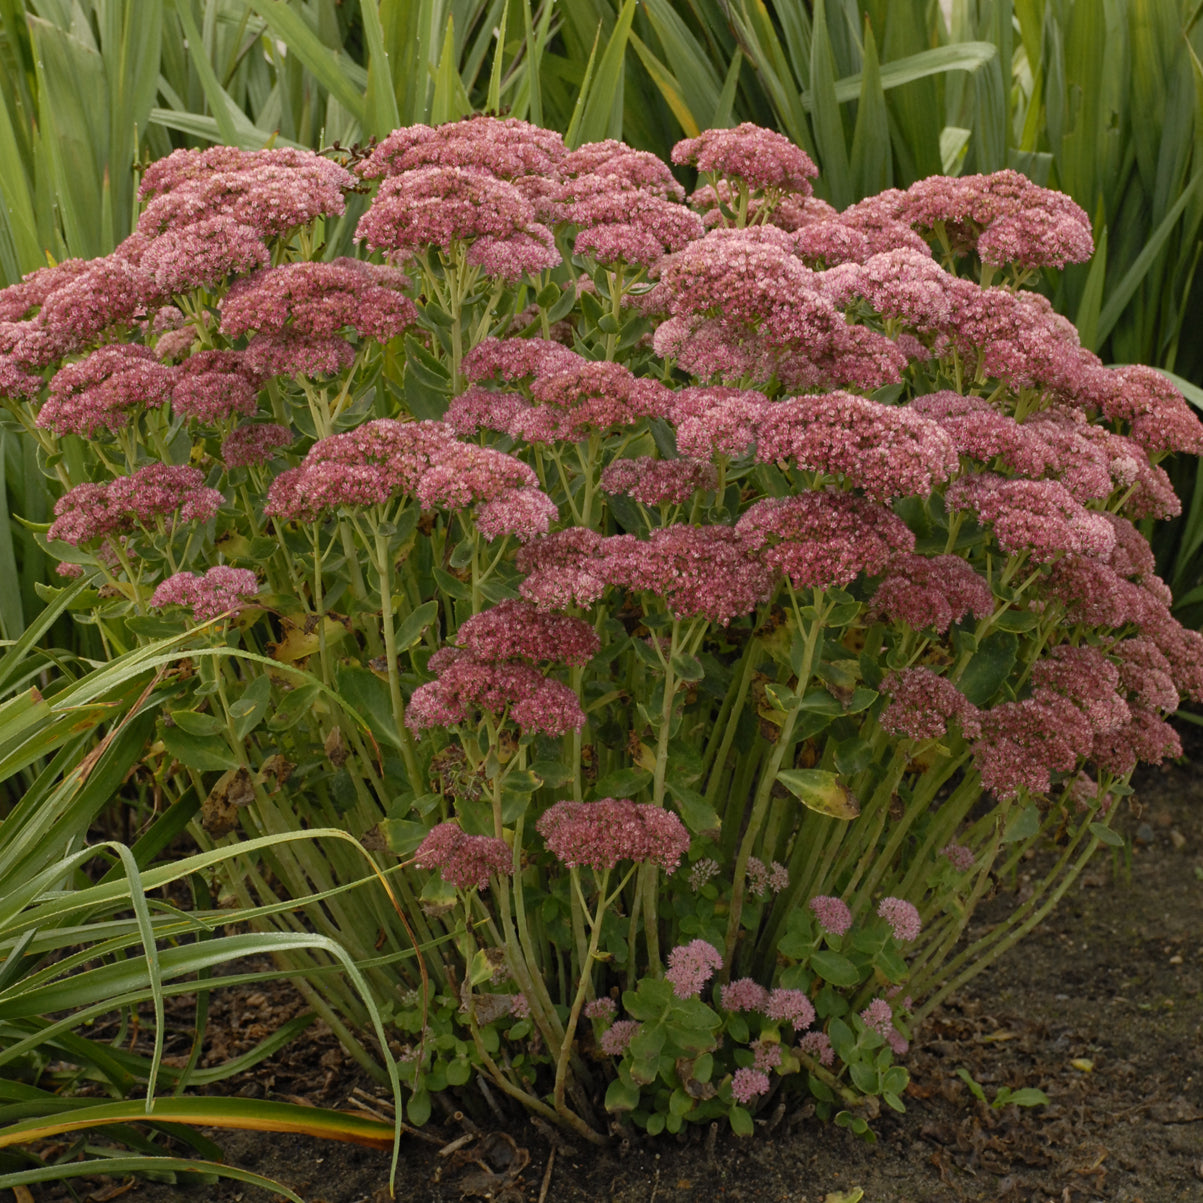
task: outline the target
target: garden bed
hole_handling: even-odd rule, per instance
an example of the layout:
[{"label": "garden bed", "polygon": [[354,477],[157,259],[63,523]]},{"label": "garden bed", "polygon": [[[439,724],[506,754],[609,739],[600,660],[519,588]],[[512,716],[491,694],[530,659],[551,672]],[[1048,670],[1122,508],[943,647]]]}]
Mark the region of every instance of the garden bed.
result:
[{"label": "garden bed", "polygon": [[[414,1203],[480,1198],[551,1203],[731,1201],[825,1203],[864,1192],[865,1203],[1095,1203],[1149,1203],[1193,1197],[1203,1179],[1203,1067],[1198,1059],[1203,1022],[1203,944],[1196,917],[1203,912],[1203,840],[1197,826],[1203,787],[1197,740],[1193,762],[1143,772],[1134,807],[1117,821],[1132,845],[1131,858],[1101,856],[1049,921],[927,1021],[906,1061],[912,1076],[904,1116],[886,1112],[874,1122],[875,1145],[801,1115],[762,1116],[761,1131],[750,1141],[698,1130],[691,1141],[632,1139],[599,1153],[554,1142],[522,1116],[501,1123],[447,1118],[405,1138],[396,1198]],[[296,1136],[214,1132],[230,1162],[285,1181],[309,1203],[376,1203],[387,1198],[388,1154]],[[223,1092],[343,1107],[364,1104],[385,1111],[327,1033],[311,1031],[253,1073],[223,1085]],[[298,1010],[298,1001],[281,985],[216,999],[210,1039],[231,1055],[251,1045]],[[75,1185],[76,1198],[96,1203],[118,1197],[142,1203],[252,1203],[264,1193],[234,1181],[195,1186],[109,1181]],[[1048,1107],[991,1109],[975,1100],[960,1071],[964,1069],[992,1100],[1000,1087],[1043,1089],[1051,1100]],[[38,1189],[36,1203],[59,1203],[71,1197],[64,1185]],[[974,925],[992,921],[988,903]]]}]

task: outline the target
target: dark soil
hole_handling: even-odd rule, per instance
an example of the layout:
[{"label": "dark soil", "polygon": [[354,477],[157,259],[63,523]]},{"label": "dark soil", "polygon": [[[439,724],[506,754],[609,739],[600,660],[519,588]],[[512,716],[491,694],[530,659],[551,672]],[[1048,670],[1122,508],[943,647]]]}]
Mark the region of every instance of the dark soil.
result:
[{"label": "dark soil", "polygon": [[[508,1203],[720,1203],[970,1203],[1179,1203],[1203,1199],[1203,828],[1198,821],[1203,793],[1200,748],[1194,762],[1147,772],[1138,783],[1137,804],[1118,821],[1133,850],[1096,863],[1049,921],[931,1018],[918,1033],[906,1062],[912,1077],[905,1116],[887,1112],[873,1122],[876,1144],[803,1116],[763,1118],[756,1137],[740,1141],[726,1132],[681,1144],[667,1137],[597,1151],[568,1145],[521,1118],[486,1126],[454,1115],[405,1135],[395,1197],[413,1203],[492,1199]],[[388,1154],[295,1136],[211,1131],[230,1163],[285,1182],[309,1203],[382,1203],[387,1200]],[[225,1092],[387,1112],[388,1105],[356,1077],[329,1033],[314,1028],[254,1073],[222,1085]],[[256,1203],[273,1197],[257,1188],[229,1181],[194,1186],[109,1179],[33,1188],[35,1203],[127,1199],[132,1203]],[[210,1034],[224,1057],[249,1047],[300,1007],[280,986],[228,998],[215,1007]],[[1048,1106],[991,1108],[975,1099],[956,1071],[965,1068],[992,1099],[1000,1086],[1041,1088],[1051,1100]],[[975,922],[990,923],[988,906]]]}]

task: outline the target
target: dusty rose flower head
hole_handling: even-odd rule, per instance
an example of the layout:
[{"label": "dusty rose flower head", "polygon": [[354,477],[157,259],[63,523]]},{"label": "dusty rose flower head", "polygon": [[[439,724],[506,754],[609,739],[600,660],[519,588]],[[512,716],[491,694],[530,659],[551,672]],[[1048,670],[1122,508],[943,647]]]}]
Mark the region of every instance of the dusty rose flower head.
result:
[{"label": "dusty rose flower head", "polygon": [[214,516],[224,500],[221,492],[205,487],[203,474],[196,468],[156,463],[103,484],[84,483],[73,488],[58,501],[54,508],[55,520],[47,533],[50,540],[60,539],[78,546],[106,536],[129,532],[158,518],[178,514],[178,521],[186,523],[205,522]]},{"label": "dusty rose flower head", "polygon": [[594,1020],[608,1021],[613,1019],[616,1013],[616,1004],[612,998],[605,996],[588,1001],[584,1008],[584,1013],[587,1018]]},{"label": "dusty rose flower head", "polygon": [[278,450],[291,445],[295,437],[292,431],[283,425],[272,423],[256,423],[237,426],[221,443],[221,456],[228,468],[240,467],[268,462]]},{"label": "dusty rose flower head", "polygon": [[779,1043],[769,1040],[755,1040],[750,1046],[755,1058],[753,1068],[767,1073],[779,1066],[783,1059],[783,1051]]},{"label": "dusty rose flower head", "polygon": [[1086,714],[1068,699],[1050,690],[1041,690],[1031,698],[1001,704],[981,713],[981,734],[973,746],[973,756],[983,787],[1001,798],[1013,797],[1023,789],[1038,795],[1049,792],[1053,773],[1072,773],[1081,757],[1090,756],[1095,734]]},{"label": "dusty rose flower head", "polygon": [[912,553],[901,553],[892,559],[873,597],[872,608],[874,613],[883,615],[891,620],[904,622],[915,630],[933,629],[943,634],[970,614],[979,619],[987,617],[994,610],[994,596],[988,584],[967,561],[956,555],[925,556]]},{"label": "dusty rose flower head", "polygon": [[976,862],[976,858],[972,850],[966,846],[951,842],[941,849],[940,855],[946,858],[957,872],[967,872],[973,868]]},{"label": "dusty rose flower head", "polygon": [[85,358],[60,369],[51,380],[46,401],[38,413],[37,426],[53,430],[59,436],[71,433],[93,438],[103,430],[112,432],[127,427],[137,411],[160,407],[170,398],[175,375],[173,370],[158,363],[154,351],[140,345],[123,343],[103,346]]},{"label": "dusty rose flower head", "polygon": [[389,177],[431,166],[464,168],[488,173],[504,180],[515,180],[527,176],[556,175],[566,152],[562,137],[557,133],[517,119],[475,115],[468,118],[435,126],[415,124],[394,131],[381,141],[356,169],[363,178]]},{"label": "dusty rose flower head", "polygon": [[813,912],[820,926],[826,931],[841,937],[851,928],[852,916],[848,907],[841,899],[831,896],[816,896],[811,898],[808,905]]},{"label": "dusty rose flower head", "polygon": [[988,175],[972,175],[958,178],[935,176],[919,181],[904,192],[889,191],[860,204],[886,212],[889,216],[925,231],[940,229],[954,254],[975,250],[984,262],[996,264],[1014,263],[1024,267],[1057,266],[1089,259],[1094,249],[1089,218],[1068,195],[1037,186],[1019,172],[1007,169]]},{"label": "dusty rose flower head", "polygon": [[1096,734],[1090,756],[1099,768],[1121,777],[1131,772],[1139,762],[1157,764],[1168,758],[1178,758],[1184,754],[1178,732],[1157,714],[1134,706],[1126,723]]},{"label": "dusty rose flower head", "polygon": [[561,262],[550,228],[537,221],[533,206],[516,186],[480,170],[438,166],[420,168],[387,178],[357,228],[356,237],[371,249],[389,252],[399,259],[414,257],[430,246],[451,254],[453,246],[467,243],[467,262],[479,266],[486,274],[514,280],[526,272],[537,272]]},{"label": "dusty rose flower head", "polygon": [[675,814],[652,805],[610,798],[592,802],[559,801],[548,809],[537,822],[536,829],[546,840],[549,850],[568,867],[587,865],[595,870],[612,869],[622,860],[657,863],[666,873],[673,873],[689,845],[689,835],[681,821]]},{"label": "dusty rose flower head", "polygon": [[1009,553],[1026,551],[1035,562],[1050,562],[1065,552],[1104,556],[1115,543],[1115,535],[1110,523],[1099,514],[1087,510],[1057,481],[1008,479],[985,473],[978,476],[961,478],[948,487],[945,498],[949,510],[972,509],[981,523],[990,525],[1000,546]]},{"label": "dusty rose flower head", "polygon": [[824,1032],[814,1031],[803,1036],[798,1045],[798,1050],[805,1055],[815,1059],[824,1066],[831,1066],[834,1062],[834,1051],[831,1045],[830,1040]]},{"label": "dusty rose flower head", "polygon": [[561,203],[568,203],[581,197],[604,191],[628,193],[638,191],[677,201],[684,199],[685,192],[665,163],[654,153],[636,150],[617,140],[610,139],[584,144],[567,154],[558,165],[563,181],[559,193]]},{"label": "dusty rose flower head", "polygon": [[136,226],[139,233],[150,237],[224,215],[266,237],[282,236],[322,215],[341,215],[345,210],[344,192],[354,186],[355,178],[342,167],[312,152],[288,148],[249,152],[216,146],[205,151],[177,151],[154,164],[143,175],[139,196],[148,202]]},{"label": "dusty rose flower head", "polygon": [[237,415],[245,416],[254,413],[262,380],[244,352],[210,349],[191,355],[175,368],[171,397],[172,411],[208,425],[218,425]]},{"label": "dusty rose flower head", "polygon": [[847,494],[825,492],[803,494],[782,498],[766,498],[751,505],[734,528],[760,556],[768,568],[787,575],[795,588],[823,588],[846,585],[862,572],[872,575],[880,572],[897,551],[913,551],[915,536],[886,506]]},{"label": "dusty rose flower head", "polygon": [[318,376],[335,376],[350,368],[355,358],[355,349],[347,340],[339,336],[300,337],[287,332],[279,335],[258,334],[251,339],[244,353],[247,364],[256,374],[266,378],[283,375],[307,377]]},{"label": "dusty rose flower head", "polygon": [[651,457],[640,458],[615,460],[603,470],[600,481],[602,489],[611,494],[626,494],[645,505],[654,506],[679,505],[686,503],[699,491],[713,489],[717,483],[717,471],[711,464],[688,458],[669,460],[658,460]]},{"label": "dusty rose flower head", "polygon": [[887,921],[891,927],[895,939],[906,942],[914,941],[921,932],[921,922],[917,909],[908,901],[890,896],[881,899],[877,909],[877,915]]},{"label": "dusty rose flower head", "polygon": [[633,1020],[617,1020],[600,1036],[598,1042],[600,1050],[607,1055],[616,1056],[622,1056],[641,1027],[640,1022]]},{"label": "dusty rose flower head", "polygon": [[253,571],[218,564],[199,576],[189,572],[179,572],[167,578],[159,584],[151,598],[150,606],[189,605],[196,622],[203,622],[230,611],[236,615],[244,606],[246,600],[255,596],[259,591],[259,581]]},{"label": "dusty rose flower head", "polygon": [[417,321],[417,307],[398,291],[410,282],[398,271],[346,258],[325,262],[294,262],[260,271],[234,284],[220,303],[222,332],[233,339],[250,331],[279,335],[287,331],[302,337],[328,337],[349,326],[361,336],[386,342]]},{"label": "dusty rose flower head", "polygon": [[780,892],[789,886],[789,876],[787,868],[776,860],[767,865],[757,857],[748,857],[745,869],[748,893],[757,897],[766,897]]},{"label": "dusty rose flower head", "polygon": [[603,536],[589,527],[571,527],[532,541],[518,551],[515,562],[518,571],[527,575],[518,588],[522,596],[544,609],[561,609],[572,606],[588,607],[603,594],[607,586]]},{"label": "dusty rose flower head", "polygon": [[813,1004],[804,991],[795,989],[775,988],[770,993],[762,1012],[770,1019],[789,1022],[796,1032],[813,1025],[816,1016]]},{"label": "dusty rose flower head", "polygon": [[605,189],[564,204],[562,210],[564,219],[578,228],[573,251],[608,266],[622,264],[649,268],[665,254],[677,251],[705,233],[701,218],[686,206],[651,192],[614,190],[605,179]]},{"label": "dusty rose flower head", "polygon": [[978,711],[958,689],[954,683],[925,667],[920,666],[890,673],[883,682],[882,690],[891,700],[880,715],[880,726],[889,733],[918,741],[941,738],[947,733],[948,723],[955,720],[962,731],[969,737],[975,737],[979,729]]},{"label": "dusty rose flower head", "polygon": [[585,664],[600,648],[600,639],[590,625],[579,619],[542,610],[524,600],[504,600],[468,619],[461,625],[456,635],[456,643],[481,661],[497,663],[513,659],[556,661],[577,666]]},{"label": "dusty rose flower head", "polygon": [[769,991],[751,978],[744,977],[731,982],[720,988],[720,1002],[723,1009],[729,1011],[763,1011],[769,1000]]},{"label": "dusty rose flower head", "polygon": [[703,939],[696,939],[686,944],[675,946],[668,954],[668,967],[664,976],[672,986],[677,997],[684,999],[697,997],[712,975],[722,968],[723,961],[721,953],[712,945]]},{"label": "dusty rose flower head", "polygon": [[679,618],[701,616],[725,626],[734,618],[750,613],[772,594],[772,574],[754,557],[753,550],[737,530],[728,527],[677,524],[653,530],[646,541],[629,534],[610,537],[603,544],[602,576],[609,583],[636,592],[648,592],[662,599],[669,612]]},{"label": "dusty rose flower head", "polygon": [[504,840],[489,836],[465,834],[455,822],[446,821],[435,826],[423,840],[415,855],[415,863],[421,868],[439,869],[442,879],[461,889],[486,889],[493,873],[506,875],[512,873],[512,853]]},{"label": "dusty rose flower head", "polygon": [[523,731],[557,736],[581,727],[586,720],[575,692],[559,680],[550,679],[528,664],[512,662],[497,663],[480,660],[461,648],[442,648],[429,659],[429,668],[437,674],[437,679],[415,689],[406,714],[406,723],[415,733],[431,727],[448,727],[469,723],[481,709],[514,722]]},{"label": "dusty rose flower head", "polygon": [[494,380],[512,383],[530,380],[537,376],[547,376],[558,370],[579,367],[585,362],[582,357],[560,343],[540,338],[490,338],[481,341],[464,356],[461,366],[462,373],[469,382]]},{"label": "dusty rose flower head", "polygon": [[737,179],[756,189],[769,189],[806,195],[812,192],[810,181],[818,175],[818,169],[806,153],[779,133],[746,122],[730,129],[710,129],[693,138],[684,139],[674,146],[671,157],[674,164],[695,166],[699,173]]},{"label": "dusty rose flower head", "polygon": [[892,1009],[888,1001],[882,998],[876,998],[865,1009],[860,1012],[860,1016],[866,1027],[886,1038],[893,1030],[893,1014]]},{"label": "dusty rose flower head", "polygon": [[1153,640],[1143,636],[1120,640],[1109,649],[1117,659],[1120,684],[1136,705],[1144,709],[1169,713],[1177,709],[1180,698],[1169,661]]},{"label": "dusty rose flower head", "polygon": [[45,366],[63,355],[84,349],[109,327],[133,326],[155,296],[156,286],[147,272],[115,255],[90,260],[84,270],[64,279],[48,292],[22,343],[21,356],[36,366]]},{"label": "dusty rose flower head", "polygon": [[0,290],[0,322],[20,322],[32,316],[54,290],[87,270],[90,261],[73,258],[64,260],[53,266],[43,267],[26,274],[19,282]]},{"label": "dusty rose flower head", "polygon": [[200,288],[213,289],[231,275],[243,275],[270,262],[270,253],[259,231],[227,214],[201,218],[185,226],[169,229],[149,240],[140,260],[140,267],[152,277],[158,289],[165,294],[183,293]]},{"label": "dusty rose flower head", "polygon": [[1125,724],[1130,718],[1128,706],[1119,695],[1120,670],[1098,647],[1063,644],[1052,648],[1032,664],[1030,679],[1037,697],[1040,690],[1049,690],[1064,696],[1081,710],[1096,733],[1108,731]]},{"label": "dusty rose flower head", "polygon": [[768,1074],[760,1070],[752,1068],[740,1068],[735,1071],[731,1083],[732,1095],[736,1102],[743,1104],[749,1103],[757,1097],[768,1092],[772,1086]]},{"label": "dusty rose flower head", "polygon": [[1130,437],[1147,451],[1156,454],[1171,452],[1203,454],[1203,423],[1174,384],[1154,368],[1142,365],[1132,365],[1114,369],[1098,369],[1093,400],[1111,422],[1128,422]]},{"label": "dusty rose flower head", "polygon": [[910,407],[935,421],[951,438],[960,454],[990,466],[1006,469],[1025,477],[1039,479],[1058,466],[1055,451],[1048,441],[1040,437],[1040,427],[1018,423],[1012,416],[994,408],[985,398],[945,390],[914,398]]}]

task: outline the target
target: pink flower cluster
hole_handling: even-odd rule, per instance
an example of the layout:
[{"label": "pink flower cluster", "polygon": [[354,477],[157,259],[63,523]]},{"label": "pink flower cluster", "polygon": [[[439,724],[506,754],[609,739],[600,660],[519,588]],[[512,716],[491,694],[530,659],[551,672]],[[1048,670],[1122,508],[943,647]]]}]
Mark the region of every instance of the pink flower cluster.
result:
[{"label": "pink flower cluster", "polygon": [[396,496],[411,495],[424,508],[462,508],[476,503],[478,528],[489,538],[511,533],[524,540],[546,532],[556,512],[553,503],[538,488],[534,471],[511,455],[461,442],[447,424],[431,421],[411,422],[379,418],[316,442],[299,466],[278,475],[269,490],[265,514],[285,520],[314,521],[324,512],[343,506],[361,507],[386,504]]},{"label": "pink flower cluster", "polygon": [[168,577],[158,585],[150,601],[151,606],[159,608],[169,605],[190,605],[195,621],[202,622],[231,611],[236,615],[244,606],[245,601],[259,593],[259,581],[253,571],[217,564],[199,576],[189,572],[180,572]]},{"label": "pink flower cluster", "polygon": [[717,485],[718,473],[711,464],[690,458],[667,460],[659,460],[648,457],[633,458],[615,460],[603,470],[600,482],[603,489],[610,494],[626,494],[642,504],[650,506],[685,505],[698,491],[710,491]]},{"label": "pink flower cluster", "polygon": [[221,331],[232,339],[252,331],[280,336],[286,332],[306,339],[331,337],[344,328],[354,329],[360,336],[386,342],[417,321],[417,307],[399,291],[409,285],[409,279],[396,270],[342,257],[329,262],[296,262],[265,269],[235,283],[220,303]]},{"label": "pink flower cluster", "polygon": [[591,626],[580,619],[541,610],[528,602],[520,600],[504,600],[470,618],[461,625],[456,636],[456,644],[480,660],[496,663],[517,658],[552,661],[582,667],[600,648],[600,639]]},{"label": "pink flower cluster", "polygon": [[50,540],[61,540],[79,546],[107,536],[126,533],[175,513],[180,523],[202,523],[212,518],[225,500],[221,493],[204,485],[204,474],[196,468],[158,463],[138,470],[129,476],[118,477],[106,483],[87,483],[76,486],[58,500],[54,508],[55,520],[47,533]]},{"label": "pink flower cluster", "polygon": [[700,174],[739,180],[754,189],[794,193],[809,197],[812,191],[810,180],[818,175],[818,168],[805,152],[779,133],[746,122],[729,129],[708,129],[696,137],[684,139],[675,145],[671,155],[673,163],[695,166]]},{"label": "pink flower cluster", "polygon": [[846,586],[862,572],[872,576],[882,571],[897,552],[913,552],[916,538],[903,521],[883,505],[848,494],[828,491],[802,494],[781,498],[766,498],[749,506],[734,528],[760,556],[765,566],[785,574],[795,589]]},{"label": "pink flower cluster", "polygon": [[954,555],[925,556],[912,553],[900,553],[891,560],[872,600],[872,611],[893,621],[905,623],[917,631],[932,629],[942,634],[969,615],[982,620],[994,611],[994,596],[989,586],[966,560]]},{"label": "pink flower cluster", "polygon": [[697,997],[714,973],[722,968],[723,958],[719,950],[705,940],[696,939],[686,944],[675,946],[668,954],[665,978],[673,987],[675,995],[679,998],[685,999]]},{"label": "pink flower cluster", "polygon": [[851,928],[852,916],[848,907],[840,898],[821,895],[811,898],[808,905],[813,912],[821,928],[835,936],[843,936]]},{"label": "pink flower cluster", "polygon": [[595,432],[633,426],[645,418],[667,416],[672,394],[668,388],[656,380],[635,376],[626,366],[614,362],[590,361],[554,344],[541,344],[532,352],[510,351],[504,344],[524,340],[506,340],[470,365],[473,372],[487,371],[512,378],[529,373],[531,378],[525,394],[496,392],[473,386],[451,402],[445,420],[459,433],[470,436],[483,427],[505,433],[515,440],[533,443],[575,442]]},{"label": "pink flower cluster", "polygon": [[443,879],[461,889],[486,889],[493,874],[512,874],[513,862],[512,853],[504,840],[488,836],[466,834],[455,822],[445,821],[432,828],[415,853],[415,863],[421,868],[438,869]]},{"label": "pink flower cluster", "polygon": [[237,426],[221,443],[221,455],[228,468],[241,467],[268,462],[277,451],[292,444],[295,436],[289,428],[276,423],[256,423]]},{"label": "pink flower cluster", "polygon": [[926,667],[921,666],[890,673],[883,682],[882,691],[891,699],[880,715],[879,723],[886,732],[918,741],[941,738],[947,733],[949,721],[955,721],[966,737],[975,737],[980,729],[979,711],[951,681]]},{"label": "pink flower cluster", "polygon": [[357,225],[356,238],[371,249],[388,252],[396,259],[414,258],[432,246],[451,256],[456,247],[464,246],[466,260],[485,274],[511,280],[555,266],[561,261],[551,230],[536,219],[535,207],[517,186],[489,172],[457,166],[425,166],[385,178],[368,211]]},{"label": "pink flower cluster", "polygon": [[115,431],[128,426],[131,410],[160,407],[171,398],[174,371],[158,363],[153,350],[133,344],[113,344],[101,347],[85,358],[61,368],[51,380],[46,401],[38,413],[37,424],[60,435],[71,434],[94,437],[102,430]]},{"label": "pink flower cluster", "polygon": [[223,216],[263,238],[281,237],[323,215],[341,215],[345,209],[344,193],[355,185],[355,177],[335,163],[312,152],[286,148],[250,152],[222,146],[202,150],[179,150],[152,164],[143,175],[138,197],[147,203],[138,222],[138,232],[151,237]]},{"label": "pink flower cluster", "polygon": [[596,871],[612,869],[622,860],[656,863],[667,873],[673,873],[690,844],[689,834],[676,814],[653,805],[620,799],[604,798],[594,802],[559,801],[539,818],[536,827],[557,859],[569,867],[587,865]]},{"label": "pink flower cluster", "polygon": [[880,214],[926,232],[941,234],[954,255],[974,250],[984,262],[996,264],[1014,263],[1028,269],[1089,260],[1094,248],[1089,217],[1068,195],[1038,186],[1017,171],[1007,169],[988,175],[971,175],[958,178],[934,176],[917,182],[904,192],[889,190],[860,202],[854,209]]},{"label": "pink flower cluster", "polygon": [[918,911],[912,903],[896,897],[888,896],[881,899],[876,914],[887,921],[891,928],[895,939],[904,942],[912,942],[920,935],[922,925]]},{"label": "pink flower cluster", "polygon": [[655,329],[652,345],[660,357],[675,359],[680,367],[698,379],[736,383],[777,381],[787,389],[854,387],[867,390],[898,382],[908,359],[891,339],[864,326],[848,325],[841,311],[824,295],[818,276],[793,255],[789,235],[769,227],[749,229],[718,229],[662,260],[657,268],[660,279],[653,296],[668,316]]},{"label": "pink flower cluster", "polygon": [[480,710],[512,721],[523,731],[558,736],[582,726],[586,720],[575,692],[562,682],[546,677],[539,669],[523,662],[482,660],[461,648],[443,647],[431,656],[427,665],[437,678],[415,689],[406,712],[406,723],[415,733],[431,727],[450,727],[469,723]]}]

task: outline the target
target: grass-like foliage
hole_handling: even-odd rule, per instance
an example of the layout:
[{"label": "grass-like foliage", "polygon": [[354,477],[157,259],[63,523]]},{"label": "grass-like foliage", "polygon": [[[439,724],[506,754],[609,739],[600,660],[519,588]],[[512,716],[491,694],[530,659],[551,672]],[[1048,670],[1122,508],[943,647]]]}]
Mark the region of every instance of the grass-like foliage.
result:
[{"label": "grass-like foliage", "polygon": [[[75,584],[63,598],[117,656],[159,639],[183,639],[188,661],[155,682],[157,719],[144,771],[201,815],[197,835],[239,865],[223,887],[246,914],[278,924],[303,990],[366,1066],[374,1059],[360,1035],[377,1013],[398,1043],[410,1122],[427,1117],[433,1092],[479,1080],[582,1136],[601,1141],[615,1115],[654,1133],[724,1117],[742,1134],[769,1102],[812,1099],[820,1114],[864,1131],[877,1099],[900,1109],[910,1025],[1041,920],[1099,845],[1134,765],[1181,751],[1165,715],[1203,692],[1203,637],[1180,627],[1136,520],[1178,512],[1161,458],[1203,450],[1203,428],[1169,380],[1148,368],[1107,369],[1031,284],[1093,252],[1089,219],[1073,202],[1013,171],[926,179],[838,211],[812,194],[815,162],[783,136],[753,125],[707,130],[674,146],[672,163],[697,175],[689,197],[664,160],[609,139],[576,147],[524,121],[483,118],[399,129],[373,147],[325,157],[292,149],[179,151],[145,171],[137,230],[108,257],[64,262],[0,293],[0,390],[61,494],[40,535]],[[1037,845],[1056,850],[1048,872],[987,935],[966,948],[959,939],[976,904]],[[327,232],[357,203],[357,257],[326,258]],[[338,827],[369,851],[394,892],[361,886],[363,851],[352,842],[295,839]],[[349,956],[365,984],[324,970]]]}]

